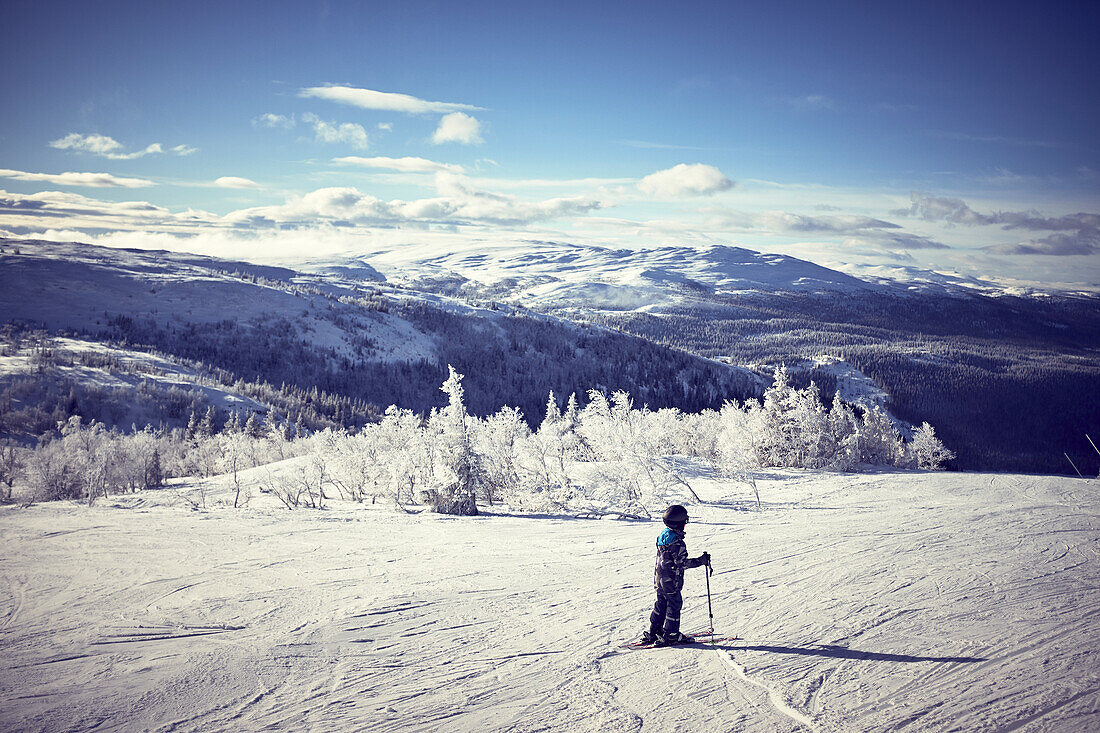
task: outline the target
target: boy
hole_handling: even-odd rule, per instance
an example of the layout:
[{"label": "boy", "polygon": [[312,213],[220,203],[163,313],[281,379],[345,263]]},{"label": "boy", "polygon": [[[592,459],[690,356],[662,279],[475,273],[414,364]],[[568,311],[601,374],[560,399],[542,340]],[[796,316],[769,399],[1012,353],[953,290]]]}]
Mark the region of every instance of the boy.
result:
[{"label": "boy", "polygon": [[710,565],[710,554],[705,552],[697,558],[688,558],[684,537],[686,533],[685,526],[688,520],[687,510],[682,505],[671,505],[664,514],[663,521],[667,528],[658,537],[654,580],[657,597],[650,619],[650,629],[642,635],[642,642],[661,646],[693,643],[693,638],[679,632],[680,614],[683,602],[681,594],[684,577],[684,569]]}]

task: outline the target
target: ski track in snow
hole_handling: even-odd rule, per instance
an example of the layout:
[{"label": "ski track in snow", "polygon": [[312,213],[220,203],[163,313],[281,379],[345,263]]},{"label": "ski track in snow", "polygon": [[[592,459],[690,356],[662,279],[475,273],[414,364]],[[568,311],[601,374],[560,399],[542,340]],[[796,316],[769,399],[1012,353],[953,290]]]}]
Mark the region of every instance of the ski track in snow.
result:
[{"label": "ski track in snow", "polygon": [[798,723],[812,730],[817,730],[811,718],[789,705],[776,690],[765,683],[749,676],[744,667],[737,663],[729,652],[721,650],[716,650],[717,654],[725,661],[740,679],[746,683],[763,689],[767,694],[769,701],[774,708],[784,715]]},{"label": "ski track in snow", "polygon": [[[1056,477],[901,472],[853,476],[776,471],[760,478],[764,512],[753,512],[738,486],[715,483],[700,472],[691,483],[709,503],[692,506],[689,552],[711,551],[717,571],[711,580],[716,628],[743,638],[707,646],[624,652],[619,646],[643,630],[649,612],[655,523],[494,516],[463,518],[403,514],[335,501],[329,510],[286,512],[261,493],[247,510],[227,509],[228,481],[208,480],[210,511],[190,511],[168,490],[113,498],[91,509],[67,503],[0,509],[0,650],[0,729],[39,731],[98,728],[103,730],[656,731],[1100,730],[1100,590],[1096,583],[1100,537],[1096,482]],[[683,628],[707,626],[705,586],[700,571],[688,571]]]}]

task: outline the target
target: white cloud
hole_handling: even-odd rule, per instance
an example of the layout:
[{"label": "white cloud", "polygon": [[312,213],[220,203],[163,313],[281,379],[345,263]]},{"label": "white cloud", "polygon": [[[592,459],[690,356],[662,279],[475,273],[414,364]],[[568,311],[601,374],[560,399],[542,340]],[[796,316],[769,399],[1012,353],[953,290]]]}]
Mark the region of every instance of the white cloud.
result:
[{"label": "white cloud", "polygon": [[283,204],[246,208],[221,216],[193,209],[177,213],[143,201],[109,202],[54,190],[28,195],[0,192],[0,227],[40,232],[47,229],[186,234],[223,230],[257,234],[271,230],[306,230],[321,227],[351,228],[363,232],[396,228],[447,229],[466,228],[475,231],[499,231],[502,226],[526,227],[531,224],[582,215],[606,205],[601,200],[584,196],[567,196],[534,200],[482,190],[466,177],[441,170],[435,173],[436,196],[417,200],[384,200],[350,187],[322,188],[300,196],[290,196]]},{"label": "white cloud", "polygon": [[462,166],[437,162],[418,157],[403,157],[399,158],[385,157],[370,157],[346,156],[332,159],[337,163],[372,168],[387,169],[415,173],[434,173],[440,171],[447,171],[460,174],[464,172]]},{"label": "white cloud", "polygon": [[466,104],[429,101],[405,94],[384,92],[345,86],[320,86],[301,89],[298,96],[316,98],[366,109],[400,112],[411,114],[448,113],[463,110],[471,111],[484,109]]},{"label": "white cloud", "polygon": [[376,125],[377,129],[381,131],[388,132],[392,131],[393,127],[393,123],[387,122],[381,122]]},{"label": "white cloud", "polygon": [[252,124],[257,127],[278,128],[289,129],[295,126],[294,116],[289,116],[270,113],[266,113],[253,119]]},{"label": "white cloud", "polygon": [[91,153],[103,156],[107,156],[121,149],[122,145],[111,137],[98,134],[86,135],[81,135],[77,133],[71,133],[65,137],[49,142],[50,147]]},{"label": "white cloud", "polygon": [[230,176],[224,176],[214,180],[214,185],[221,188],[238,189],[258,189],[263,188],[258,183],[246,178]]},{"label": "white cloud", "polygon": [[473,117],[460,112],[453,112],[442,117],[436,130],[431,138],[431,142],[437,145],[452,142],[463,144],[480,144],[484,142],[481,136],[481,122]]},{"label": "white cloud", "polygon": [[147,179],[119,177],[106,173],[67,172],[58,174],[33,173],[7,169],[0,169],[0,177],[23,181],[42,182],[64,186],[103,188],[110,187],[135,188],[155,186],[154,182]]},{"label": "white cloud", "polygon": [[735,184],[716,168],[705,164],[685,164],[681,163],[672,168],[656,172],[643,178],[636,186],[641,192],[653,197],[678,197],[688,195],[709,195],[732,188]]},{"label": "white cloud", "polygon": [[322,120],[315,115],[307,113],[301,118],[312,126],[317,141],[327,143],[346,143],[356,148],[365,150],[369,148],[369,137],[364,127],[355,123],[332,123]]},{"label": "white cloud", "polygon": [[[98,134],[86,135],[72,133],[49,143],[50,147],[78,152],[84,152],[115,160],[130,160],[153,154],[162,154],[166,151],[161,143],[153,143],[138,151],[127,153],[118,152],[123,148],[122,144],[110,137]],[[196,152],[197,148],[189,147],[185,145],[177,145],[170,150],[177,155],[183,156]]]}]

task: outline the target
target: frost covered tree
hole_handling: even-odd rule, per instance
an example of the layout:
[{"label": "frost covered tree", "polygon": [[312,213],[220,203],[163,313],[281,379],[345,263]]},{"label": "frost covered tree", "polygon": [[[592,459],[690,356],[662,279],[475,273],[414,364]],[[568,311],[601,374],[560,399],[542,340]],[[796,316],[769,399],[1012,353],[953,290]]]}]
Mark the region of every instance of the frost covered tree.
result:
[{"label": "frost covered tree", "polygon": [[428,491],[431,484],[433,449],[428,440],[421,419],[410,410],[391,406],[386,410],[384,418],[376,431],[380,452],[388,457],[384,486],[392,501],[399,507],[416,500],[418,493]]},{"label": "frost covered tree", "polygon": [[860,463],[859,434],[859,422],[852,407],[842,400],[838,391],[834,397],[833,404],[828,416],[828,426],[834,448],[834,452],[831,458],[824,467],[830,470],[847,472],[857,470]]},{"label": "frost covered tree", "polygon": [[773,373],[773,383],[765,392],[763,398],[760,430],[756,445],[756,449],[762,466],[796,466],[802,463],[800,452],[801,427],[798,422],[797,415],[799,406],[797,390],[790,384],[789,373],[785,367],[779,367]]},{"label": "frost covered tree", "polygon": [[748,400],[742,408],[732,401],[725,404],[718,415],[719,433],[714,446],[718,466],[725,475],[751,489],[759,509],[761,504],[756,479],[756,469],[760,467],[764,453],[761,449],[760,445],[764,422],[763,408],[759,402]]},{"label": "frost covered tree", "polygon": [[262,429],[255,411],[250,412],[244,426],[244,431],[250,438],[255,439],[262,437]]},{"label": "frost covered tree", "polygon": [[597,460],[615,460],[618,456],[618,449],[613,432],[611,406],[603,392],[593,389],[588,392],[588,403],[579,413],[577,431],[593,458]]},{"label": "frost covered tree", "polygon": [[474,449],[470,428],[470,419],[464,403],[464,392],[461,382],[463,376],[448,365],[449,376],[440,388],[448,397],[448,405],[433,414],[429,424],[438,442],[438,450],[434,484],[431,488],[431,501],[434,510],[441,513],[474,516],[478,514],[476,499],[484,478],[481,458]]},{"label": "frost covered tree", "polygon": [[556,461],[558,473],[565,473],[567,460],[576,459],[582,452],[582,441],[577,431],[579,420],[578,407],[575,394],[571,394],[564,413],[559,410],[554,393],[550,391],[545,416],[536,433],[537,447],[546,455],[548,460]]},{"label": "frost covered tree", "polygon": [[946,448],[936,436],[933,427],[926,421],[914,431],[913,439],[909,447],[910,453],[918,468],[926,470],[941,470],[944,463],[955,458],[955,453]]},{"label": "frost covered tree", "polygon": [[531,432],[523,418],[522,412],[518,408],[505,406],[482,421],[476,421],[475,449],[482,457],[483,477],[482,488],[484,497],[491,506],[496,501],[515,495],[521,484],[521,460],[522,446],[530,438]]},{"label": "frost covered tree", "polygon": [[594,498],[613,504],[625,506],[631,512],[645,514],[647,506],[678,498],[681,493],[697,498],[685,480],[673,467],[671,456],[676,453],[676,446],[684,442],[680,437],[679,411],[671,410],[654,413],[645,406],[636,410],[628,393],[621,391],[613,392],[609,402],[600,391],[590,391],[590,403],[579,413],[579,432],[592,454],[600,463],[590,473],[587,486]]},{"label": "frost covered tree", "polygon": [[875,405],[865,410],[858,434],[858,441],[861,461],[870,465],[889,466],[903,465],[904,460],[904,450],[900,436],[891,418],[882,407]]}]

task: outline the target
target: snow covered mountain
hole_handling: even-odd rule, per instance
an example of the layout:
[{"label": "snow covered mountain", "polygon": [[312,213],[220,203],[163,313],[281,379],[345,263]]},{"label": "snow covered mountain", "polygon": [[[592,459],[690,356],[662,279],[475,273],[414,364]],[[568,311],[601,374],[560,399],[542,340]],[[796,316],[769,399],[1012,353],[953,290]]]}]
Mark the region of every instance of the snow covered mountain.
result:
[{"label": "snow covered mountain", "polygon": [[[420,411],[442,403],[439,387],[450,363],[466,375],[470,410],[484,415],[506,404],[519,406],[532,421],[540,420],[550,390],[561,398],[590,389],[625,390],[652,406],[717,407],[727,398],[743,399],[762,390],[763,376],[743,368],[692,355],[599,326],[575,323],[515,306],[472,300],[380,282],[368,271],[309,274],[287,269],[176,253],[112,249],[76,244],[9,242],[0,253],[0,313],[8,326],[76,336],[83,342],[111,342],[124,362],[126,349],[135,345],[187,363],[183,366],[250,399],[295,391],[294,403],[280,408],[316,412],[313,427],[358,420],[393,403]],[[41,385],[36,394],[47,395],[53,407],[30,422],[42,427],[64,399],[62,388],[80,374],[53,363],[54,385]],[[15,360],[0,380],[10,391],[23,378]],[[6,347],[12,356],[30,359],[31,344],[16,348],[17,334]],[[122,370],[90,380],[116,385]],[[32,408],[15,400],[17,411]],[[214,405],[225,402],[208,395]]]},{"label": "snow covered mountain", "polygon": [[[612,249],[591,245],[538,241],[527,241],[503,244],[486,243],[474,249],[468,246],[441,254],[436,247],[407,245],[376,252],[361,252],[352,257],[294,260],[293,265],[309,271],[347,274],[370,278],[383,278],[425,289],[446,288],[541,308],[578,306],[614,310],[650,309],[656,306],[682,305],[708,295],[727,296],[778,292],[856,294],[869,292],[970,291],[952,280],[929,272],[918,282],[902,284],[884,278],[862,279],[794,257],[761,253],[737,247],[717,245],[703,248],[676,246],[641,249]],[[974,286],[996,287],[991,283],[973,282]]]}]

